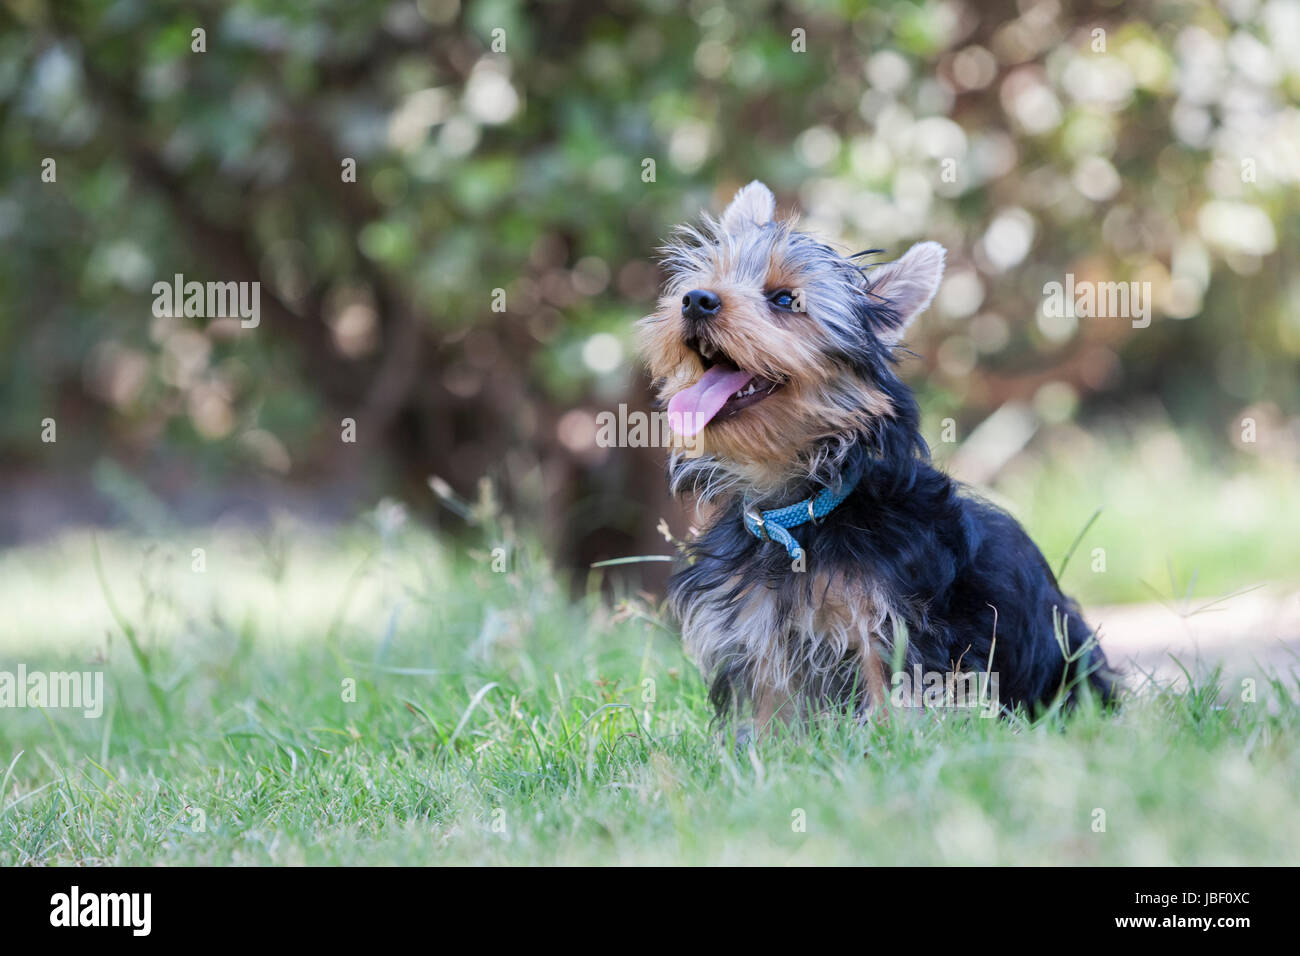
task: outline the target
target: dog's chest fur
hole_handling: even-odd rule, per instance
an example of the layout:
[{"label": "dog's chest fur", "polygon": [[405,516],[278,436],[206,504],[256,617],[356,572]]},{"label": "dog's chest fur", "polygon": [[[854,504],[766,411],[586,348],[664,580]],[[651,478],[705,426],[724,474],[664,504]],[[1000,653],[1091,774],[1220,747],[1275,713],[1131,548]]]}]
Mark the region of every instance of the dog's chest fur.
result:
[{"label": "dog's chest fur", "polygon": [[791,700],[822,701],[856,699],[860,708],[884,701],[892,640],[896,619],[886,594],[864,576],[793,569],[778,562],[752,560],[726,570],[716,558],[704,556],[675,585],[672,596],[687,649],[705,673],[725,673],[738,702],[750,703],[759,719],[797,714],[782,711]]}]

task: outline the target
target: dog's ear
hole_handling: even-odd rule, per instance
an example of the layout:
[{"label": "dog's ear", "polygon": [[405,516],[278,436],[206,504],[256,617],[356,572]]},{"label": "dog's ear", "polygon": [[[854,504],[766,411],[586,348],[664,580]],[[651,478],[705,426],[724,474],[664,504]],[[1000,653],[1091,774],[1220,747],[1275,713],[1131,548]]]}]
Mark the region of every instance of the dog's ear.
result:
[{"label": "dog's ear", "polygon": [[760,226],[772,221],[775,208],[775,201],[772,192],[762,183],[755,180],[739,190],[723,214],[721,220],[722,227],[728,232],[738,232],[744,225],[755,224]]},{"label": "dog's ear", "polygon": [[939,243],[927,241],[915,245],[902,257],[871,272],[868,278],[870,286],[869,294],[874,303],[884,306],[883,312],[887,318],[876,324],[876,330],[881,340],[890,345],[897,344],[910,323],[929,306],[937,290],[944,271],[946,251]]}]

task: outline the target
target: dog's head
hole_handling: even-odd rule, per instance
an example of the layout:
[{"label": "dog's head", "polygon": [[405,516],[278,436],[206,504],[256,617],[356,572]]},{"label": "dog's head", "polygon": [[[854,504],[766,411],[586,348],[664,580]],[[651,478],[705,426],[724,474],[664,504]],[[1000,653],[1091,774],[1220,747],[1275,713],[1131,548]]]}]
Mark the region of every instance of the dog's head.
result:
[{"label": "dog's head", "polygon": [[892,353],[908,324],[931,303],[944,269],[944,249],[931,241],[913,246],[900,260],[868,270],[774,215],[774,197],[765,185],[755,181],[739,191],[719,221],[705,215],[702,227],[681,227],[665,250],[664,264],[670,275],[656,312],[638,322],[638,340],[684,457],[760,491],[772,491],[799,479],[816,478],[826,462],[896,412],[894,396],[900,386],[892,371]]}]

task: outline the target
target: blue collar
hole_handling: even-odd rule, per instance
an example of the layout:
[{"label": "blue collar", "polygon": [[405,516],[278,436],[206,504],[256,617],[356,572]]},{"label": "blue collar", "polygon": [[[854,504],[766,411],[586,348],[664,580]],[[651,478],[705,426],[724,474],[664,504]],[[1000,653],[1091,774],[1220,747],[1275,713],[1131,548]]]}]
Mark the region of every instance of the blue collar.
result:
[{"label": "blue collar", "polygon": [[804,554],[803,550],[788,530],[810,521],[817,524],[847,498],[857,485],[853,482],[842,485],[837,492],[828,487],[822,489],[818,494],[786,507],[759,512],[744,510],[744,524],[747,530],[756,537],[782,544],[792,559],[799,560]]}]

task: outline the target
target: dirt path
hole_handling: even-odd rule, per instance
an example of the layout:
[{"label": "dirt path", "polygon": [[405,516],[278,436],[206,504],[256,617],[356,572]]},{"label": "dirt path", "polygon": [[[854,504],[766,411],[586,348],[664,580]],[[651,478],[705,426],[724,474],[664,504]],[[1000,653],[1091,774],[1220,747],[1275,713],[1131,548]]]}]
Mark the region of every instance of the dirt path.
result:
[{"label": "dirt path", "polygon": [[1209,599],[1196,599],[1183,603],[1105,606],[1088,609],[1087,618],[1099,630],[1100,642],[1112,661],[1128,671],[1131,679],[1140,684],[1147,672],[1160,681],[1185,682],[1178,661],[1193,674],[1202,675],[1221,664],[1226,678],[1263,677],[1265,672],[1283,675],[1300,675],[1300,588],[1272,585],[1212,603]]}]

